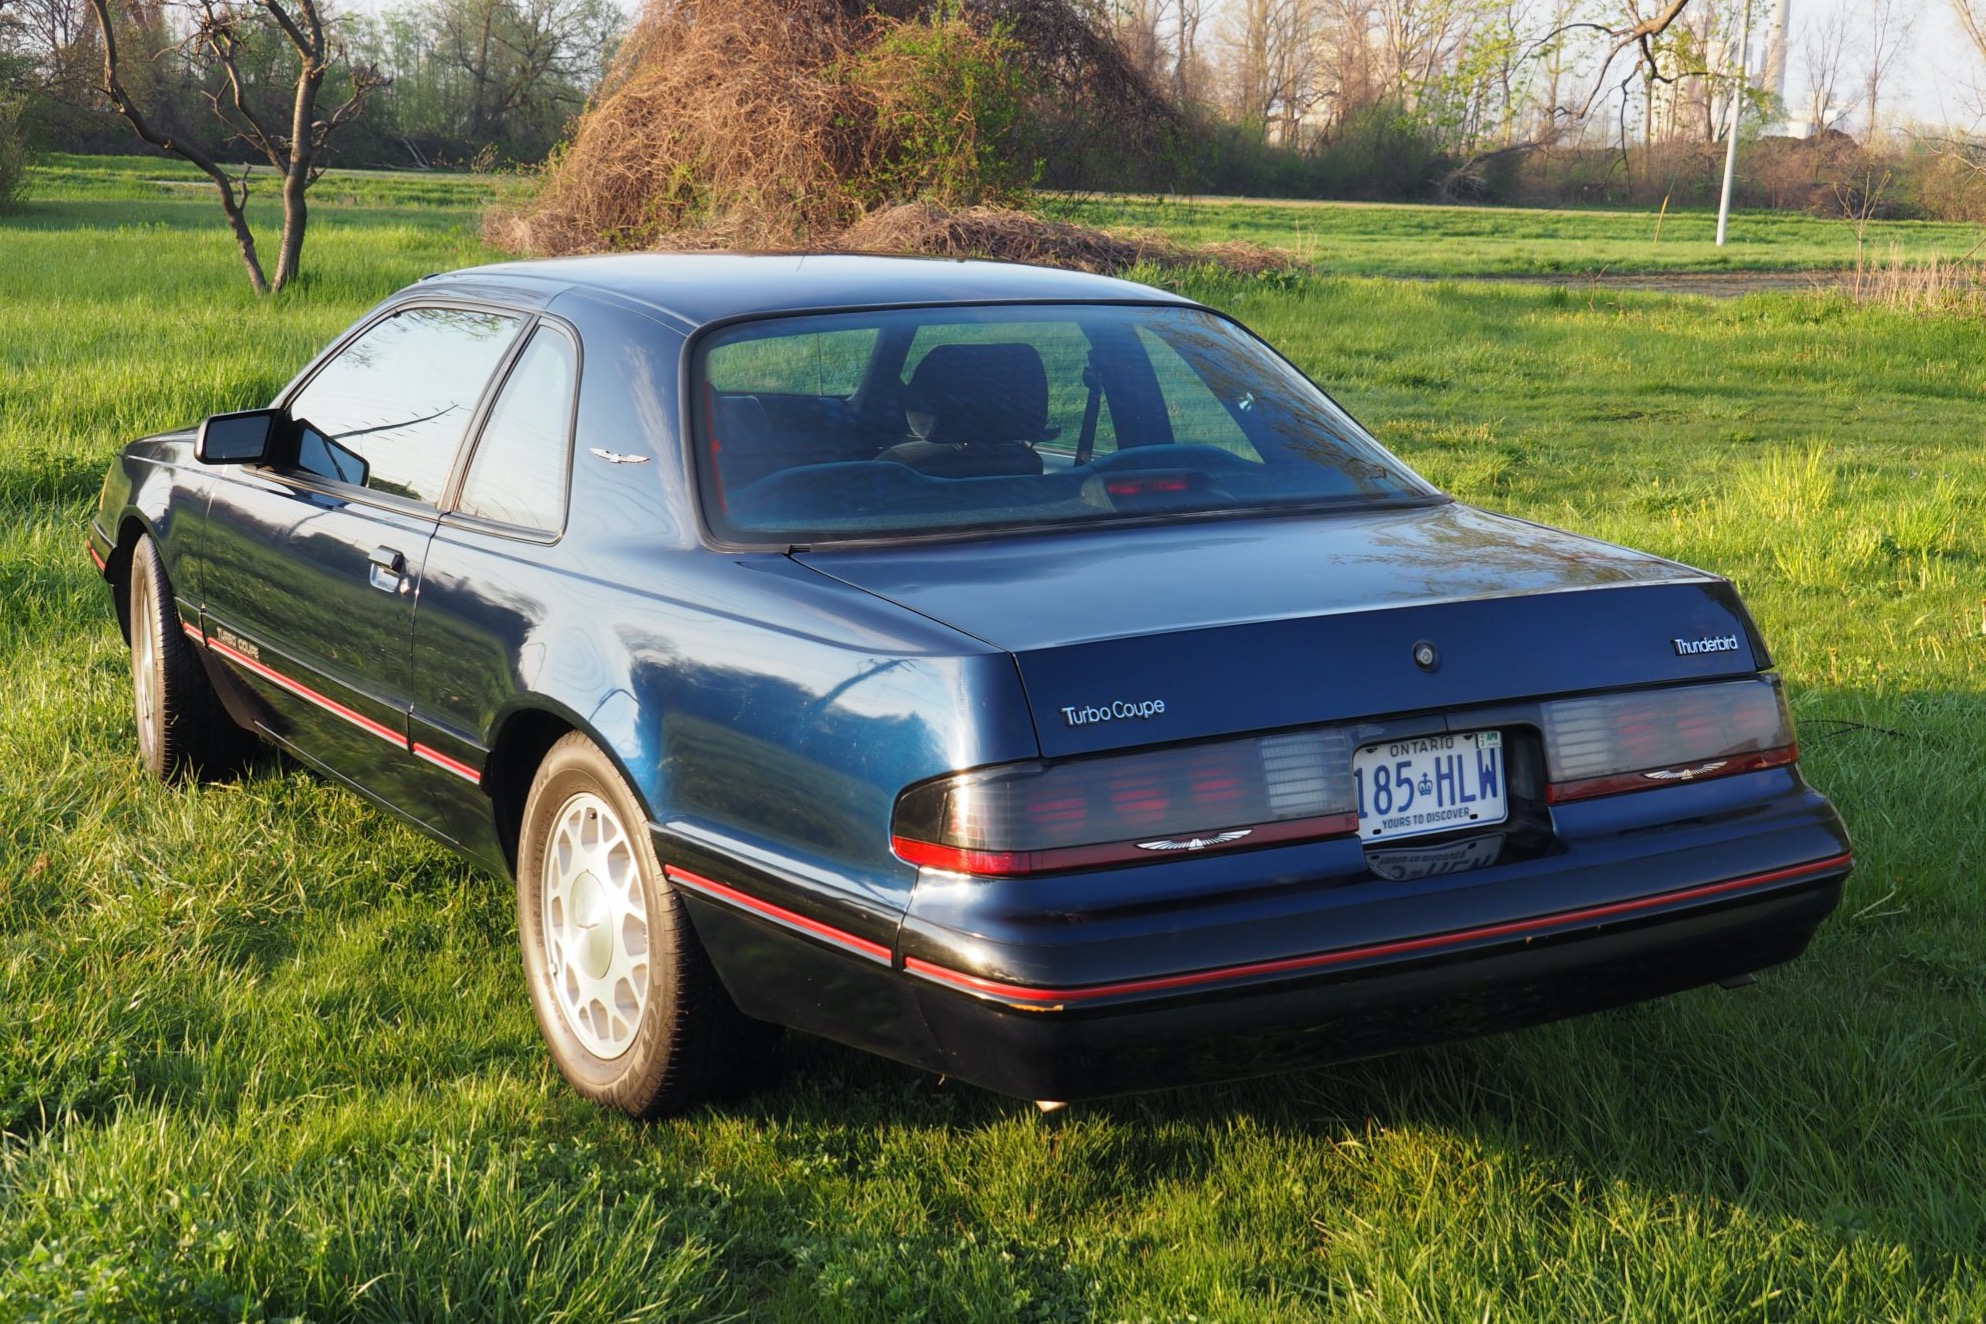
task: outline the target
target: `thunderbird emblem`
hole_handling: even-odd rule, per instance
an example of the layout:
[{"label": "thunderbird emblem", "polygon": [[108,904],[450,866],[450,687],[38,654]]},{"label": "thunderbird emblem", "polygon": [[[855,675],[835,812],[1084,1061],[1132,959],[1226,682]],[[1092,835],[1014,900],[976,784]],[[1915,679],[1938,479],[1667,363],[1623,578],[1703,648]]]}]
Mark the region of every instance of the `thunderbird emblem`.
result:
[{"label": "thunderbird emblem", "polygon": [[1726,766],[1727,760],[1718,760],[1692,767],[1676,769],[1668,769],[1645,772],[1641,775],[1649,779],[1669,781],[1687,781],[1699,776],[1711,773]]},{"label": "thunderbird emblem", "polygon": [[1139,849],[1151,851],[1200,851],[1209,847],[1227,844],[1251,835],[1253,829],[1242,829],[1180,840],[1170,839],[1136,843]]}]

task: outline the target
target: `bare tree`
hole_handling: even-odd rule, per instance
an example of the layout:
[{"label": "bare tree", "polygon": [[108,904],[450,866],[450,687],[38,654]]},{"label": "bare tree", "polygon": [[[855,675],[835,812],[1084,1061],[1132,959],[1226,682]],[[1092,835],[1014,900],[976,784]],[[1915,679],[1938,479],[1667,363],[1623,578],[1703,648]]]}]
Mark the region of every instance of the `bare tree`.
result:
[{"label": "bare tree", "polygon": [[1476,15],[1471,0],[1377,0],[1376,12],[1381,31],[1387,79],[1395,96],[1408,106],[1417,105],[1446,68],[1450,67],[1459,53]]},{"label": "bare tree", "polygon": [[[1619,0],[1620,19],[1576,18],[1577,6],[1553,6],[1550,27],[1528,43],[1518,61],[1544,60],[1548,71],[1554,70],[1552,104],[1529,136],[1469,154],[1451,172],[1443,187],[1451,190],[1461,181],[1476,177],[1486,164],[1502,157],[1533,152],[1561,141],[1566,133],[1588,122],[1595,109],[1610,93],[1619,99],[1621,141],[1625,152],[1630,90],[1638,80],[1649,90],[1674,84],[1680,76],[1672,61],[1665,62],[1661,41],[1690,7],[1691,0]],[[1583,101],[1558,105],[1558,77],[1568,42],[1581,37],[1599,47],[1587,64],[1591,81]],[[1617,82],[1614,78],[1615,67],[1623,55],[1633,51],[1633,68]]]},{"label": "bare tree", "polygon": [[532,113],[561,109],[566,116],[580,109],[585,90],[598,82],[603,54],[612,47],[618,14],[613,5],[596,0],[428,0],[416,10],[436,42],[436,54],[466,94],[458,132],[470,142],[487,143],[516,136],[517,120],[532,118]]},{"label": "bare tree", "polygon": [[1907,0],[1900,13],[1896,0],[1868,0],[1868,31],[1869,41],[1864,72],[1864,101],[1867,113],[1867,137],[1873,140],[1879,128],[1878,113],[1881,88],[1903,47],[1907,44],[1914,29],[1918,11],[1914,0]]},{"label": "bare tree", "polygon": [[1139,74],[1154,86],[1162,86],[1164,82],[1166,55],[1162,31],[1167,6],[1165,0],[1124,0],[1102,16],[1100,25],[1114,35],[1129,61]]},{"label": "bare tree", "polygon": [[1544,81],[1543,94],[1534,105],[1535,118],[1529,135],[1534,139],[1555,131],[1566,109],[1563,103],[1563,89],[1575,65],[1574,47],[1567,34],[1580,0],[1552,0],[1546,27],[1547,36],[1520,54],[1520,60],[1536,58]]},{"label": "bare tree", "polygon": [[11,74],[25,89],[74,105],[94,98],[94,68],[99,59],[86,0],[0,0],[0,56],[13,56]]},{"label": "bare tree", "polygon": [[1802,42],[1802,53],[1808,84],[1805,120],[1810,137],[1818,138],[1838,128],[1845,112],[1838,103],[1845,74],[1848,40],[1848,22],[1846,13],[1832,9],[1808,27]]},{"label": "bare tree", "polygon": [[1196,92],[1193,76],[1199,62],[1197,46],[1198,32],[1207,15],[1206,0],[1172,0],[1174,49],[1174,98],[1177,105],[1183,110],[1193,105]]},{"label": "bare tree", "polygon": [[[333,134],[356,118],[381,79],[372,66],[351,66],[316,0],[194,0],[181,6],[188,25],[178,50],[203,80],[194,89],[238,140],[267,160],[280,176],[283,222],[273,280],[266,277],[245,212],[251,176],[245,168],[238,177],[199,144],[159,126],[126,85],[119,22],[110,0],[88,0],[102,46],[102,91],[141,139],[194,165],[212,180],[254,289],[261,294],[285,288],[298,274],[307,223],[307,191],[323,173],[323,153]],[[244,72],[249,46],[256,41],[274,41],[294,58],[294,81],[284,104],[261,102],[262,81]],[[342,67],[348,84],[345,100],[325,113],[318,102],[329,74]]]},{"label": "bare tree", "polygon": [[1321,0],[1317,21],[1316,54],[1319,96],[1331,98],[1336,118],[1341,119],[1377,102],[1385,94],[1376,37],[1377,23],[1375,13],[1377,0]]},{"label": "bare tree", "polygon": [[1260,128],[1264,139],[1298,148],[1303,122],[1319,96],[1316,79],[1318,6],[1315,0],[1231,0],[1223,15],[1228,49],[1227,71],[1228,95],[1237,120]]},{"label": "bare tree", "polygon": [[1974,45],[1982,59],[1986,59],[1986,0],[1949,0],[1952,9],[1962,28]]}]

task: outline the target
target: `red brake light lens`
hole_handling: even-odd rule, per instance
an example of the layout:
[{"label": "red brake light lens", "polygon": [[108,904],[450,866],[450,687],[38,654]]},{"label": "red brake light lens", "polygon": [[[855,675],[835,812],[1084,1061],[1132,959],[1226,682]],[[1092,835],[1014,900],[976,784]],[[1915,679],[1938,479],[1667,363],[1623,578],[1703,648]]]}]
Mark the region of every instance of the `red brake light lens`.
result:
[{"label": "red brake light lens", "polygon": [[1054,763],[1017,764],[947,777],[911,788],[898,801],[892,836],[895,852],[908,862],[972,874],[1014,876],[1064,869],[1180,857],[1216,847],[1241,847],[1350,833],[1356,829],[1348,735],[1339,729],[1325,729]]},{"label": "red brake light lens", "polygon": [[1543,704],[1545,747],[1550,780],[1549,797],[1554,803],[1792,764],[1797,758],[1792,722],[1776,675],[1745,680],[1610,694]]}]

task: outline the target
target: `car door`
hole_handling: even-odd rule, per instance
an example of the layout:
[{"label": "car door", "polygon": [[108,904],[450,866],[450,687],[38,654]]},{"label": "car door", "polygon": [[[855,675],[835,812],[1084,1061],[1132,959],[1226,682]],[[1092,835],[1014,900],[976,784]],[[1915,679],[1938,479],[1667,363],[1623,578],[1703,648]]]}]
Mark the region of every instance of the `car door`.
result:
[{"label": "car door", "polygon": [[243,470],[214,490],[206,529],[203,622],[210,646],[259,697],[261,726],[293,751],[410,817],[432,826],[434,815],[408,735],[413,617],[439,503],[480,400],[524,323],[519,315],[481,308],[442,306],[398,309],[370,324],[327,359],[285,403],[296,423],[273,464]]},{"label": "car door", "polygon": [[553,566],[565,523],[580,362],[578,337],[559,323],[547,319],[538,324],[509,368],[484,418],[458,490],[430,545],[414,628],[414,703],[410,732],[415,753],[427,765],[431,798],[442,830],[500,866],[502,850],[491,834],[491,806],[478,786],[487,750],[483,743],[497,714],[512,696],[531,687],[544,644],[537,636],[573,591]]}]

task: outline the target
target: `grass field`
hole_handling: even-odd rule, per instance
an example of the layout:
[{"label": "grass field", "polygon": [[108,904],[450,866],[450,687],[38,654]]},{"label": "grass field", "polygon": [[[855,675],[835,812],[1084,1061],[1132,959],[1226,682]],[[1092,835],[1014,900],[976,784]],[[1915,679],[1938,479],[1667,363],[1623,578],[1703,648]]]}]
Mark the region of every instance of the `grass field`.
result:
[{"label": "grass field", "polygon": [[[1761,271],[1800,272],[1849,269],[1857,263],[1858,235],[1853,224],[1796,213],[1739,213],[1732,219],[1725,248],[1715,246],[1715,212],[1566,210],[1219,199],[1168,200],[1109,197],[1067,201],[1057,208],[1089,223],[1158,230],[1195,243],[1242,240],[1295,251],[1330,274],[1419,277],[1484,275],[1589,277],[1598,274]],[[1864,261],[1977,257],[1982,233],[1978,226],[1951,223],[1871,222],[1860,236]]]},{"label": "grass field", "polygon": [[[1858,234],[1853,224],[1796,213],[1738,213],[1725,249],[1714,246],[1715,213],[1673,211],[1659,221],[1653,212],[1622,210],[1555,210],[1227,199],[1045,198],[1048,210],[1098,225],[1163,231],[1189,244],[1243,240],[1298,252],[1323,275],[1412,277],[1563,277],[1570,284],[1598,275],[1657,273],[1799,273],[1851,270],[1858,259]],[[84,222],[181,224],[189,202],[209,202],[211,185],[188,165],[166,160],[64,156],[49,161],[38,174],[39,188],[65,205],[47,214],[59,228]],[[313,192],[313,206],[334,205],[345,219],[385,225],[415,206],[449,210],[459,222],[470,210],[529,186],[522,177],[334,171]],[[1859,238],[1865,262],[1979,258],[1986,229],[1961,223],[1877,222],[1868,225]]]},{"label": "grass field", "polygon": [[1986,1318],[1986,751],[1985,324],[1856,308],[1838,296],[1753,296],[1719,303],[1539,287],[1330,278],[1193,285],[1267,334],[1422,470],[1465,499],[1651,548],[1734,576],[1776,648],[1802,727],[1805,769],[1848,817],[1860,860],[1846,903],[1803,960],[1734,995],[1709,989],[1619,1013],[1355,1066],[1076,1107],[1059,1117],[813,1040],[794,1042],[784,1084],[730,1108],[639,1128],[577,1102],[546,1063],[521,987],[508,884],[474,873],[346,794],[276,761],[231,785],[161,788],[139,773],[123,653],[80,534],[106,461],[129,436],[266,399],[311,352],[376,297],[427,271],[473,261],[483,184],[334,179],[315,210],[303,288],[255,302],[209,200],[145,185],[162,167],[68,162],[46,174],[29,213],[0,222],[0,1042],[0,1321],[366,1319],[1158,1321],[1457,1320],[1837,1321]]}]

